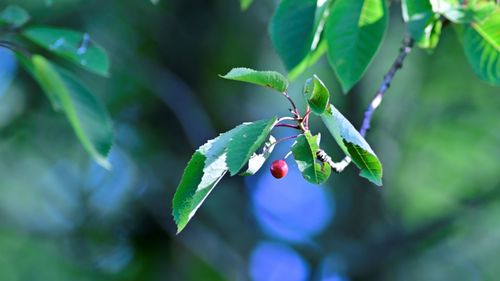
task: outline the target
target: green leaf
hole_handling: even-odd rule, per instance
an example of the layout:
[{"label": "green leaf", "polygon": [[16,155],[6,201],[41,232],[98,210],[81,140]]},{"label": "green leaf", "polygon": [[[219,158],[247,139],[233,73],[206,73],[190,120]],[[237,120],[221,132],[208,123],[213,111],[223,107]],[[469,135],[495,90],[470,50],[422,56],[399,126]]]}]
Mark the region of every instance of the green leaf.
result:
[{"label": "green leaf", "polygon": [[466,56],[474,71],[480,78],[495,85],[500,85],[500,12],[500,8],[497,8],[495,12],[488,17],[487,19],[480,23],[473,23],[465,28],[463,43]]},{"label": "green leaf", "polygon": [[305,179],[310,182],[316,184],[320,184],[326,181],[329,177],[331,173],[331,168],[328,164],[317,161],[316,153],[319,149],[320,138],[320,134],[313,136],[311,135],[310,131],[306,131],[305,133],[297,137],[295,142],[291,148],[292,153],[300,171]]},{"label": "green leaf", "polygon": [[424,35],[425,31],[435,18],[435,13],[433,12],[431,3],[427,0],[402,0],[402,10],[403,18],[407,25],[407,28],[411,36],[415,41],[419,41]]},{"label": "green leaf", "polygon": [[[50,87],[43,86],[47,83],[45,83],[41,84],[40,80],[39,83],[42,88],[43,89],[45,94],[49,100],[51,104],[53,109],[58,112],[62,110],[62,106],[60,101],[56,93],[56,92],[50,90]],[[18,61],[19,61],[21,66],[33,77],[38,80],[36,77],[34,66],[31,59],[17,52],[16,56]]]},{"label": "green leaf", "polygon": [[432,51],[437,45],[439,41],[441,33],[442,27],[442,21],[437,17],[425,28],[423,36],[417,42],[418,46],[421,48],[426,49]]},{"label": "green leaf", "polygon": [[361,78],[369,66],[380,46],[387,28],[388,19],[387,14],[387,8],[384,0],[337,0],[334,3],[329,17],[326,24],[325,35],[328,45],[328,56],[330,63],[336,74],[340,82],[344,92],[348,92]]},{"label": "green leaf", "polygon": [[332,1],[333,0],[327,0],[322,2],[320,6],[317,7],[316,11],[314,29],[314,34],[311,47],[309,52],[303,60],[287,73],[290,80],[294,80],[303,72],[308,68],[315,64],[323,55],[326,52],[327,48],[326,40],[324,40],[323,35],[324,26],[328,17]]},{"label": "green leaf", "polygon": [[36,44],[57,55],[69,61],[78,65],[84,69],[103,76],[108,76],[110,64],[108,56],[105,50],[91,39],[88,34],[65,29],[48,27],[32,27],[25,30],[23,34],[24,36]]},{"label": "green leaf", "polygon": [[327,45],[325,40],[320,40],[319,45],[306,56],[299,65],[298,65],[288,73],[288,78],[292,81],[294,80],[308,68],[312,66],[323,56],[327,49]]},{"label": "green leaf", "polygon": [[272,17],[269,29],[271,39],[278,54],[284,62],[287,69],[291,70],[301,62],[306,56],[310,52],[315,32],[314,28],[315,22],[315,17],[317,5],[317,0],[282,0]]},{"label": "green leaf", "polygon": [[272,129],[276,123],[276,117],[271,119],[244,123],[235,128],[236,132],[232,137],[228,145],[227,152],[227,162],[231,176],[237,174],[248,161],[255,152],[264,142]]},{"label": "green leaf", "polygon": [[286,78],[278,72],[270,71],[257,71],[252,69],[246,68],[234,68],[224,76],[221,75],[219,76],[225,79],[239,81],[250,83],[274,89],[280,92],[285,92],[288,87],[288,82]]},{"label": "green leaf", "polygon": [[344,144],[347,148],[348,154],[356,165],[361,169],[360,176],[361,176],[369,180],[378,186],[382,186],[382,166],[378,158],[373,152],[366,149],[359,145],[357,145],[344,139]]},{"label": "green leaf", "polygon": [[353,161],[361,170],[360,176],[364,177],[377,185],[382,185],[382,165],[369,145],[366,141],[346,118],[331,104],[330,108],[321,115],[322,120],[338,144],[346,155],[350,156]]},{"label": "green leaf", "polygon": [[248,176],[253,175],[258,172],[268,158],[271,154],[276,144],[276,139],[271,135],[270,134],[269,140],[265,143],[263,148],[262,153],[256,154],[258,153],[254,153],[250,158],[248,162],[248,168],[243,172],[239,174],[242,176]]},{"label": "green leaf", "polygon": [[181,181],[177,189],[173,199],[173,212],[172,214],[177,225],[177,233],[181,232],[209,194],[228,170],[222,164],[218,165],[208,165],[207,170],[211,168],[209,172],[211,176],[205,176],[206,171],[205,170],[207,157],[201,151],[196,151],[187,165],[182,176]]},{"label": "green leaf", "polygon": [[9,26],[13,28],[17,28],[22,26],[30,20],[30,17],[28,13],[22,8],[16,5],[10,5],[0,12],[0,26],[5,26],[5,25]]},{"label": "green leaf", "polygon": [[177,226],[177,233],[181,232],[202,204],[209,194],[229,169],[226,161],[229,156],[227,152],[227,148],[232,140],[241,129],[241,125],[227,132],[220,135],[216,138],[207,142],[196,151],[187,165],[173,199],[173,216]]},{"label": "green leaf", "polygon": [[442,24],[440,17],[440,15],[435,13],[429,0],[402,0],[402,6],[403,18],[407,25],[408,30],[411,36],[417,43],[418,47],[432,51],[437,46],[441,34]]},{"label": "green leaf", "polygon": [[322,114],[326,109],[329,103],[330,94],[328,90],[321,80],[314,74],[313,78],[306,80],[303,92],[304,96],[312,111],[317,114]]},{"label": "green leaf", "polygon": [[493,1],[485,0],[472,0],[468,2],[468,10],[469,12],[467,14],[470,20],[471,21],[480,22],[486,19],[493,13],[494,13],[497,8],[497,4]]},{"label": "green leaf", "polygon": [[103,105],[82,85],[73,76],[61,69],[57,68],[43,57],[38,55],[34,55],[31,60],[33,73],[35,79],[48,96],[52,96],[57,100],[83,146],[96,161],[97,163],[106,168],[110,168],[107,156],[113,143],[114,135],[111,121]]},{"label": "green leaf", "polygon": [[244,11],[248,9],[253,2],[253,0],[240,0],[240,7],[242,11]]}]

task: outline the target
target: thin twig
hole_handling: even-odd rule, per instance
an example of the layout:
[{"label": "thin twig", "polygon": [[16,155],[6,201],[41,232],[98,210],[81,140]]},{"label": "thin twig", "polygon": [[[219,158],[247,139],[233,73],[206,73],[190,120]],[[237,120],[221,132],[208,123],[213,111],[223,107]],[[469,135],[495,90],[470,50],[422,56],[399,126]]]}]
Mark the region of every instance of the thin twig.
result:
[{"label": "thin twig", "polygon": [[285,124],[277,124],[273,127],[286,127],[296,129],[300,129],[297,125]]},{"label": "thin twig", "polygon": [[298,135],[291,135],[293,136],[289,136],[278,139],[273,143],[273,145],[287,140],[293,139],[298,137]]},{"label": "thin twig", "polygon": [[4,41],[0,41],[0,47],[3,47],[8,49],[12,51],[16,51],[15,47],[11,44],[8,43],[10,42]]},{"label": "thin twig", "polygon": [[31,57],[31,52],[22,46],[13,42],[0,40],[0,47],[4,47],[14,52],[19,52],[29,57]]},{"label": "thin twig", "polygon": [[293,139],[298,137],[298,135],[291,135],[293,136],[289,136],[278,139],[271,143],[266,144],[262,152],[264,154],[268,152],[271,148],[274,148],[274,146],[281,142],[287,141],[288,140]]},{"label": "thin twig", "polygon": [[364,118],[360,130],[360,134],[364,137],[369,129],[373,113],[377,107],[381,104],[383,98],[387,90],[388,90],[393,79],[398,70],[402,68],[404,60],[411,51],[413,46],[414,42],[412,38],[408,36],[403,41],[403,45],[401,48],[398,56],[392,65],[388,72],[384,77],[383,81],[375,95],[372,101],[366,109],[364,114]]},{"label": "thin twig", "polygon": [[307,109],[305,114],[303,118],[304,126],[306,130],[309,130],[309,118],[311,111],[310,107],[308,106],[310,105],[307,105]]},{"label": "thin twig", "polygon": [[284,117],[278,118],[274,126],[275,127],[286,127],[295,129],[299,129],[300,128],[296,125],[289,124],[283,123],[279,123],[286,120],[292,121],[296,121],[297,119],[297,117],[289,117],[288,116]]},{"label": "thin twig", "polygon": [[292,107],[292,108],[291,112],[295,115],[294,116],[298,118],[300,115],[298,110],[294,102],[289,95],[287,91],[286,91],[282,93],[285,97],[290,103]]},{"label": "thin twig", "polygon": [[276,122],[278,123],[282,121],[287,120],[293,121],[296,120],[294,117],[290,117],[286,116],[284,117],[282,117],[278,118]]}]

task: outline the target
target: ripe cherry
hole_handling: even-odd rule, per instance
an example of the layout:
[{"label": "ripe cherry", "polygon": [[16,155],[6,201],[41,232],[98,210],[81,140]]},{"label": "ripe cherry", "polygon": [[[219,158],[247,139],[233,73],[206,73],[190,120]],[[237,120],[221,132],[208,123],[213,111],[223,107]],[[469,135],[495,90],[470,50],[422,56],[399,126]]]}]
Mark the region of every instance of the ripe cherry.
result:
[{"label": "ripe cherry", "polygon": [[271,173],[275,178],[279,179],[285,177],[288,172],[288,168],[287,163],[283,160],[277,160],[273,162],[270,169]]}]

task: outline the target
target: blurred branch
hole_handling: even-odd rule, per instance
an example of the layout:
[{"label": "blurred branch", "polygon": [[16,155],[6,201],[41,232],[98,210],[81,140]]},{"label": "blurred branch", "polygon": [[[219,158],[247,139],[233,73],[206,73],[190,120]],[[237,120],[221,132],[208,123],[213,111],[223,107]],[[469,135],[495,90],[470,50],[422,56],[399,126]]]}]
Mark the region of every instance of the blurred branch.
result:
[{"label": "blurred branch", "polygon": [[360,130],[360,134],[364,137],[367,131],[369,130],[373,112],[376,110],[381,103],[385,94],[389,88],[398,70],[402,68],[404,60],[411,51],[413,46],[414,42],[412,38],[408,36],[403,41],[403,45],[400,49],[399,55],[398,56],[387,73],[384,77],[383,81],[371,102],[366,109],[364,114],[364,118]]},{"label": "blurred branch", "polygon": [[17,53],[21,53],[29,57],[31,56],[31,52],[22,46],[13,42],[0,40],[0,47],[3,47],[8,49],[12,51]]},{"label": "blurred branch", "polygon": [[289,95],[287,91],[286,91],[282,93],[285,97],[290,103],[292,107],[290,110],[291,113],[297,118],[301,117],[300,116],[299,112],[294,102]]},{"label": "blurred branch", "polygon": [[167,69],[160,66],[153,62],[145,66],[152,71],[146,73],[144,80],[149,82],[153,91],[172,111],[177,118],[185,133],[190,143],[193,147],[197,147],[204,143],[206,139],[215,135],[215,132],[209,118],[208,114],[200,102],[199,99],[200,94],[193,91],[179,76]]}]

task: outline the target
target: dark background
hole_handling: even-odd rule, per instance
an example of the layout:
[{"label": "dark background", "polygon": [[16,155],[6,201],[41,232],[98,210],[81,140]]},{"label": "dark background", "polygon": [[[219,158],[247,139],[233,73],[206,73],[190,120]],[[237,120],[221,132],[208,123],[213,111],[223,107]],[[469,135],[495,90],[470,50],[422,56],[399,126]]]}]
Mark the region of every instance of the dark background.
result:
[{"label": "dark background", "polygon": [[[77,140],[64,116],[54,112],[41,90],[16,64],[11,53],[0,48],[0,280],[6,280],[312,280],[495,280],[500,273],[498,262],[500,247],[500,96],[498,90],[479,80],[468,65],[454,30],[446,28],[436,51],[431,55],[421,50],[412,52],[399,73],[375,117],[368,139],[384,165],[384,186],[380,188],[357,176],[358,170],[351,165],[345,173],[333,175],[324,186],[309,185],[301,177],[294,163],[289,158],[290,174],[283,180],[274,180],[265,168],[253,177],[224,178],[182,233],[176,236],[171,211],[171,201],[184,167],[193,151],[207,140],[243,122],[287,114],[287,101],[270,90],[221,79],[217,75],[239,66],[285,71],[267,36],[267,25],[277,1],[257,0],[247,12],[241,12],[237,0],[201,1],[161,0],[156,5],[148,1],[46,0],[2,1],[0,8],[9,3],[20,4],[32,14],[32,24],[54,25],[87,32],[108,51],[112,61],[111,77],[106,79],[79,71],[80,78],[104,101],[114,120],[116,143],[111,153],[112,171],[106,171],[93,162]],[[347,95],[343,95],[325,57],[294,82],[289,93],[303,106],[300,90],[304,80],[316,73],[331,90],[333,103],[356,125],[360,124],[363,112],[396,55],[405,33],[399,2],[392,1],[390,27],[380,51],[362,81]],[[324,148],[338,161],[342,157],[326,130],[314,119],[312,128],[323,133]],[[275,149],[271,160],[282,158],[287,152],[289,142]],[[286,129],[276,129],[276,136],[287,136]]]}]

